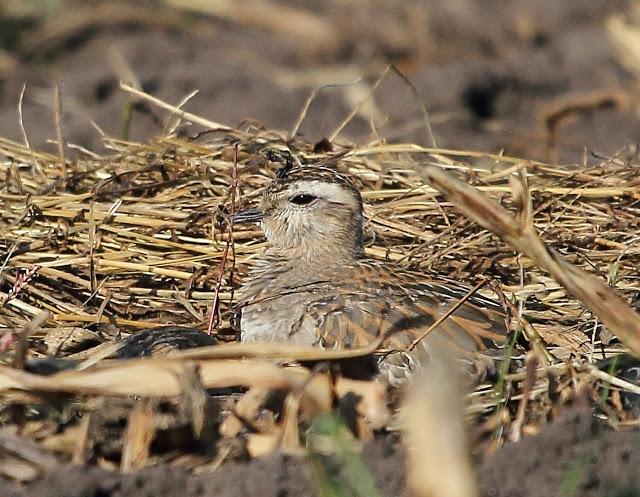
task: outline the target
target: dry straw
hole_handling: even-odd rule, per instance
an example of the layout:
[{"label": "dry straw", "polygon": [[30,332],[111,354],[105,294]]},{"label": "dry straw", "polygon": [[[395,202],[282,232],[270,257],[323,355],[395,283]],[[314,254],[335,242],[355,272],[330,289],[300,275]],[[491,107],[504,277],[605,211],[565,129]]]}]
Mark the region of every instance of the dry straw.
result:
[{"label": "dry straw", "polygon": [[[511,421],[510,401],[534,407],[525,415],[520,411],[514,430],[534,430],[556,406],[578,394],[572,387],[579,383],[617,394],[606,414],[615,423],[625,422],[619,396],[634,386],[593,365],[596,358],[628,349],[640,356],[640,321],[634,311],[640,290],[640,167],[634,157],[622,155],[586,166],[552,165],[485,153],[380,143],[359,147],[338,147],[335,152],[313,152],[313,145],[274,130],[236,129],[202,118],[123,85],[127,92],[169,112],[173,117],[201,125],[207,132],[192,136],[171,134],[143,144],[105,137],[108,156],[91,154],[73,161],[0,138],[1,262],[0,325],[11,333],[29,335],[30,355],[72,353],[71,342],[91,328],[98,340],[115,330],[126,332],[171,323],[206,328],[212,301],[218,298],[222,321],[214,331],[222,341],[233,341],[232,319],[233,292],[265,243],[256,227],[234,227],[232,251],[226,249],[229,238],[226,223],[237,146],[239,204],[255,200],[278,166],[265,160],[265,150],[288,150],[304,161],[330,163],[356,177],[365,198],[367,249],[369,255],[468,282],[470,288],[488,278],[511,300],[511,309],[523,309],[520,323],[528,339],[535,340],[538,358],[527,371],[517,360],[510,372],[503,370],[498,382],[478,386],[467,411],[488,414],[484,427],[502,441]],[[282,388],[294,395],[288,405],[316,405],[311,411],[330,410],[335,392],[360,391],[370,416],[382,419],[383,396],[377,387],[340,379],[337,387],[330,374],[281,367],[271,361],[333,360],[374,353],[377,343],[364,350],[337,352],[308,351],[277,346],[254,348],[232,344],[154,359],[117,362],[96,360],[94,367],[43,378],[6,366],[0,367],[0,392],[7,402],[47,392],[79,396],[116,395],[164,396],[181,394],[180,375],[196,366],[204,387]],[[129,452],[126,467],[133,467],[146,449],[136,444]],[[29,323],[45,309],[51,315],[39,330]],[[225,251],[233,257],[220,278],[219,270]],[[513,357],[518,356],[527,344],[513,348]],[[623,345],[610,340],[609,331],[619,338]],[[232,266],[239,277],[229,278]]]}]

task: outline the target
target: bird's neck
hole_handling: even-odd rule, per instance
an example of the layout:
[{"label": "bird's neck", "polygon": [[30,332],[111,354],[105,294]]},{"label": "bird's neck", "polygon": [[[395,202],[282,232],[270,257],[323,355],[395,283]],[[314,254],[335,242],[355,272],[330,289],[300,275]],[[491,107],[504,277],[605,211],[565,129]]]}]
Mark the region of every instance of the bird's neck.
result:
[{"label": "bird's neck", "polygon": [[264,260],[268,263],[282,265],[290,265],[301,270],[318,270],[323,269],[338,268],[350,265],[363,256],[364,252],[362,245],[358,243],[343,244],[327,243],[315,243],[302,246],[296,246],[283,248],[279,247],[271,247],[266,250],[264,254]]},{"label": "bird's neck", "polygon": [[271,246],[264,251],[248,274],[240,294],[239,304],[242,305],[264,295],[279,291],[284,288],[303,287],[319,280],[331,280],[342,276],[356,265],[357,260],[363,257],[364,252],[361,244],[352,245],[336,244],[331,243],[321,244],[316,243],[303,247],[281,247]]}]

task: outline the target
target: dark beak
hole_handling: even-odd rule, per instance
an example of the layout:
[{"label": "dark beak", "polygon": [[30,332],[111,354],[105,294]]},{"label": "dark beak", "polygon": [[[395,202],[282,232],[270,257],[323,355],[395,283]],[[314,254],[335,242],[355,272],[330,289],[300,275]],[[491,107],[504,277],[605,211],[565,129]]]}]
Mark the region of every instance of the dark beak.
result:
[{"label": "dark beak", "polygon": [[235,223],[246,223],[257,222],[261,221],[263,217],[263,213],[260,209],[256,208],[249,208],[240,211],[235,214],[233,218]]}]

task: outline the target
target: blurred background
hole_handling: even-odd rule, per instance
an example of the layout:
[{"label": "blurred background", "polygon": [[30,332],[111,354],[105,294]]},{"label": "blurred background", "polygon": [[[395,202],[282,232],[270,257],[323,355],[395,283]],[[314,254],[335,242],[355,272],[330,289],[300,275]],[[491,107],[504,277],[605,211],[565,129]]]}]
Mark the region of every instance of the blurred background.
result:
[{"label": "blurred background", "polygon": [[61,82],[64,140],[99,153],[105,153],[98,127],[112,137],[143,140],[161,133],[168,119],[160,110],[132,100],[117,85],[122,79],[175,106],[193,90],[200,90],[183,108],[210,119],[230,125],[291,129],[311,91],[325,84],[310,108],[299,132],[312,143],[331,135],[342,120],[363,100],[391,62],[413,83],[416,91],[391,70],[337,140],[363,143],[381,138],[391,142],[414,142],[431,145],[420,106],[427,107],[437,146],[514,154],[533,159],[594,164],[611,155],[633,156],[640,134],[637,106],[637,79],[640,75],[640,2],[608,0],[419,0],[143,0],[132,2],[109,0],[3,0],[0,4],[0,136],[22,141],[17,109],[24,83],[23,122],[32,146],[55,149],[48,141],[55,138],[53,85]]}]

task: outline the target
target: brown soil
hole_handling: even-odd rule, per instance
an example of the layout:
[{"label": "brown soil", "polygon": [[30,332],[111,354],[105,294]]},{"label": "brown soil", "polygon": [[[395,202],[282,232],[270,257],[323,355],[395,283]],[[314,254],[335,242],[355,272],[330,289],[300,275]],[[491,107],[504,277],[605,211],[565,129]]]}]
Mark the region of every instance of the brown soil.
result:
[{"label": "brown soil", "polygon": [[501,450],[485,459],[479,467],[479,472],[484,495],[493,497],[510,496],[544,497],[554,495],[577,496],[640,496],[640,473],[637,469],[640,464],[640,433],[614,432],[604,428],[594,420],[589,410],[575,410],[567,412],[557,421],[548,426],[539,436],[531,437],[506,446]]},{"label": "brown soil", "polygon": [[[616,432],[606,429],[595,420],[590,410],[578,409],[565,413],[540,434],[506,446],[496,453],[483,458],[477,465],[482,495],[488,497],[545,497],[557,495],[593,497],[598,496],[640,496],[640,434]],[[163,496],[168,497],[211,497],[223,495],[227,497],[260,495],[266,497],[313,495],[308,469],[303,460],[281,455],[271,455],[248,463],[231,462],[210,474],[194,476],[180,469],[160,467],[125,475],[100,470],[68,466],[49,474],[39,481],[20,488],[13,483],[0,490],[0,497],[46,496],[85,497]],[[404,456],[402,446],[397,436],[388,435],[379,438],[365,446],[364,458],[383,494],[390,497],[409,495],[404,480]]]},{"label": "brown soil", "polygon": [[[89,123],[89,117],[111,136],[122,137],[122,113],[128,97],[116,87],[119,77],[111,54],[115,48],[136,74],[143,88],[166,101],[177,103],[194,88],[201,91],[185,108],[221,123],[236,124],[245,119],[256,119],[268,127],[291,129],[310,91],[321,84],[350,82],[360,76],[372,82],[389,61],[397,63],[414,84],[429,111],[438,146],[497,152],[502,149],[531,158],[555,158],[542,121],[546,110],[574,109],[558,124],[555,137],[560,161],[582,161],[585,149],[608,155],[640,139],[640,125],[625,88],[634,80],[616,61],[604,26],[608,15],[625,7],[626,1],[501,1],[437,2],[427,8],[420,2],[360,2],[349,8],[342,2],[306,1],[303,6],[328,20],[337,35],[336,46],[311,46],[281,30],[274,33],[226,22],[185,21],[180,29],[167,29],[151,16],[147,24],[121,22],[75,31],[54,37],[39,32],[27,38],[15,68],[0,76],[0,135],[22,140],[17,122],[16,105],[23,82],[28,82],[23,119],[32,144],[39,147],[55,137],[52,107],[42,102],[52,98],[52,82],[63,82],[64,139],[96,151],[103,151],[100,135]],[[376,102],[388,120],[378,131],[389,140],[429,142],[421,123],[420,107],[408,86],[393,74],[387,77],[376,93]],[[313,104],[301,129],[310,142],[328,136],[350,111],[342,89],[326,89]],[[134,114],[131,138],[143,139],[161,132],[161,126],[142,111]],[[372,137],[368,121],[356,116],[342,137],[362,141]]]}]

